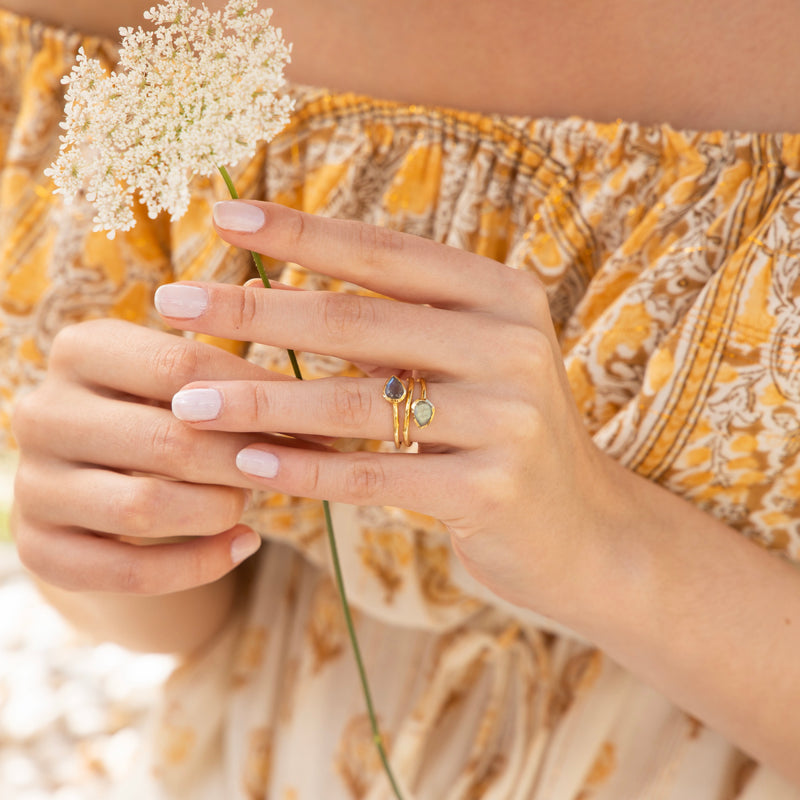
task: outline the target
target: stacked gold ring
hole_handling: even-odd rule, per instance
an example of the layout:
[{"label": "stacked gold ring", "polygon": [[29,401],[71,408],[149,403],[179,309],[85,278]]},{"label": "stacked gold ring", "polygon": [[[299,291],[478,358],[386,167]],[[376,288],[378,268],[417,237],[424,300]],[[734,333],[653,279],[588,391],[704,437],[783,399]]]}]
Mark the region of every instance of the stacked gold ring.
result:
[{"label": "stacked gold ring", "polygon": [[[409,378],[407,388],[400,379],[393,375],[384,383],[383,397],[392,404],[394,442],[397,450],[401,448],[401,434],[399,405],[405,401],[402,432],[402,444],[409,448],[412,444],[410,437],[410,424],[412,417],[416,426],[421,429],[427,427],[433,419],[435,412],[435,405],[427,398],[427,381],[423,378]],[[414,390],[418,384],[420,388],[420,398],[413,400]]]},{"label": "stacked gold ring", "polygon": [[412,401],[415,384],[415,380],[412,376],[408,381],[408,385],[405,409],[403,431],[403,443],[407,448],[411,446],[409,431],[412,407]]},{"label": "stacked gold ring", "polygon": [[407,396],[407,391],[405,386],[400,379],[393,375],[386,381],[383,391],[383,397],[392,404],[394,432],[394,440],[396,449],[400,449],[401,445],[400,436],[399,409],[399,404],[405,400]]}]

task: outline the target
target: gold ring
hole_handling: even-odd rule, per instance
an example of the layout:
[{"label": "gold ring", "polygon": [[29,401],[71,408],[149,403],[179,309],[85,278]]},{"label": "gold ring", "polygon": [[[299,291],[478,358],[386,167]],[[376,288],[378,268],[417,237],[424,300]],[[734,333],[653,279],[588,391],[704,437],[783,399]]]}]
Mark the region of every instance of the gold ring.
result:
[{"label": "gold ring", "polygon": [[407,391],[405,386],[399,378],[393,375],[386,381],[383,391],[383,396],[388,402],[392,404],[393,412],[394,440],[396,449],[400,449],[401,445],[400,436],[400,427],[398,406],[407,396]]},{"label": "gold ring", "polygon": [[409,436],[410,421],[411,417],[412,402],[415,383],[415,379],[411,376],[408,380],[408,387],[405,408],[403,431],[403,443],[407,448],[411,447],[412,443]]},{"label": "gold ring", "polygon": [[422,396],[411,404],[411,412],[418,428],[426,428],[432,421],[435,414],[435,406],[427,397],[427,385],[424,378],[420,378],[419,382]]}]

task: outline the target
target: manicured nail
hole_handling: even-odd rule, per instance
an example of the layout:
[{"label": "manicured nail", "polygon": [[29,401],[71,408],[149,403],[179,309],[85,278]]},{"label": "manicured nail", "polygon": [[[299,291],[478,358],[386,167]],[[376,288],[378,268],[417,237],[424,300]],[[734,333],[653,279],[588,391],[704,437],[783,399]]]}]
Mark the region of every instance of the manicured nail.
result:
[{"label": "manicured nail", "polygon": [[236,459],[236,464],[237,468],[246,473],[252,475],[265,478],[273,478],[277,475],[279,464],[278,458],[273,454],[259,449],[251,448],[245,448],[238,453]]},{"label": "manicured nail", "polygon": [[213,217],[216,224],[221,228],[235,232],[254,233],[260,230],[265,225],[265,215],[259,206],[239,201],[222,201],[216,203],[213,209]]},{"label": "manicured nail", "polygon": [[234,564],[239,564],[258,550],[261,545],[261,538],[255,531],[249,531],[237,537],[231,543],[230,549],[231,559]]},{"label": "manicured nail", "polygon": [[159,287],[156,291],[154,300],[156,309],[164,316],[180,319],[189,319],[199,317],[208,307],[208,295],[206,289],[202,287],[177,284],[168,284]]},{"label": "manicured nail", "polygon": [[178,419],[190,422],[207,421],[216,419],[222,408],[222,395],[218,390],[211,388],[199,388],[179,391],[172,398],[172,412]]}]

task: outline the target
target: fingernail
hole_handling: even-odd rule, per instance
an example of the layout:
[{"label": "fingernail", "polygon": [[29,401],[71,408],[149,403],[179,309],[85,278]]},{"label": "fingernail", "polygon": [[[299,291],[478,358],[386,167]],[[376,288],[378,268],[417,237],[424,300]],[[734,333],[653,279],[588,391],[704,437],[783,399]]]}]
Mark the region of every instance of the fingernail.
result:
[{"label": "fingernail", "polygon": [[278,458],[273,454],[259,449],[251,448],[245,448],[238,453],[236,459],[236,464],[237,468],[246,473],[252,475],[265,478],[273,478],[277,475],[279,464]]},{"label": "fingernail", "polygon": [[218,390],[211,388],[199,388],[180,391],[173,396],[172,403],[172,412],[180,420],[192,422],[213,420],[218,416],[222,408],[222,395]]},{"label": "fingernail", "polygon": [[250,531],[235,538],[231,543],[230,549],[231,559],[234,564],[239,564],[258,550],[261,545],[261,538],[255,531]]},{"label": "fingernail", "polygon": [[154,299],[155,306],[159,313],[166,317],[185,319],[195,318],[201,315],[208,307],[208,294],[205,288],[178,284],[169,284],[158,287]]},{"label": "fingernail", "polygon": [[261,229],[265,223],[265,215],[259,206],[239,201],[222,201],[216,203],[213,209],[214,222],[221,228],[235,232],[254,233]]}]

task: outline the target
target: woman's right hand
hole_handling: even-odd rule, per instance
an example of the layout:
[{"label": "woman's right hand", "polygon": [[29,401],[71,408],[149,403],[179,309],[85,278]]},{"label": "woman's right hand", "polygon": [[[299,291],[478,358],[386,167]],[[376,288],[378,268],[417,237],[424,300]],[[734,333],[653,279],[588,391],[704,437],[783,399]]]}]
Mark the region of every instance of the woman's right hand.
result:
[{"label": "woman's right hand", "polygon": [[233,466],[236,452],[254,440],[252,435],[193,430],[179,422],[168,408],[172,395],[188,382],[206,379],[270,379],[275,377],[255,365],[211,345],[115,320],[96,320],[67,327],[55,338],[45,381],[18,402],[12,425],[21,451],[16,483],[12,528],[22,563],[40,580],[59,589],[145,595],[173,593],[216,581],[259,547],[260,539],[254,531],[237,523],[246,502],[245,480]]}]

